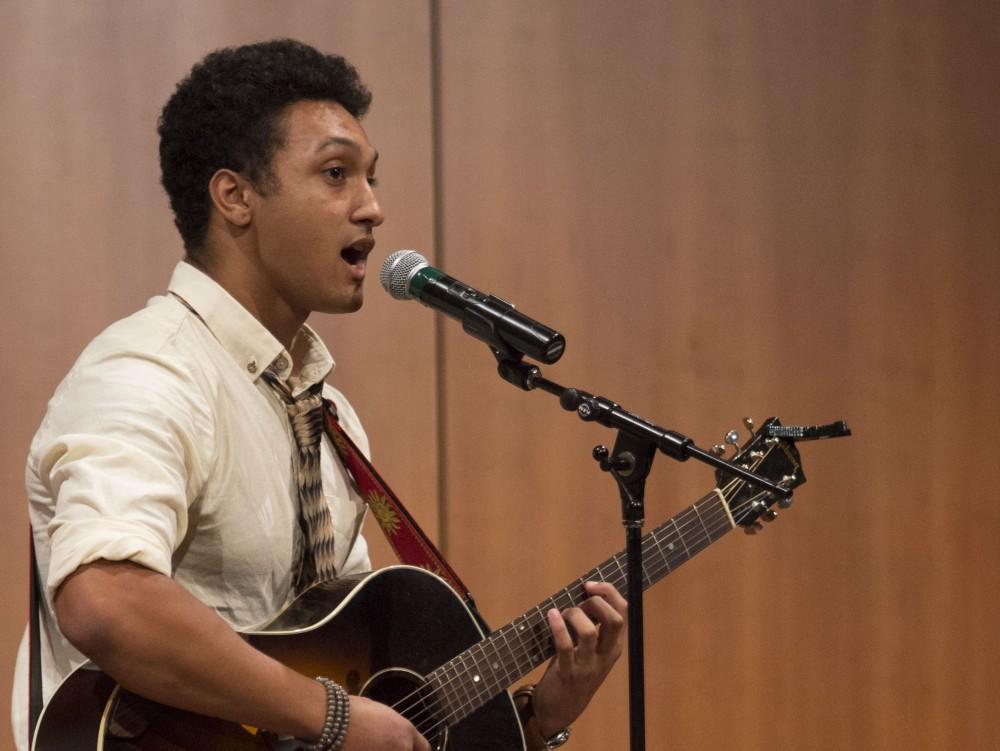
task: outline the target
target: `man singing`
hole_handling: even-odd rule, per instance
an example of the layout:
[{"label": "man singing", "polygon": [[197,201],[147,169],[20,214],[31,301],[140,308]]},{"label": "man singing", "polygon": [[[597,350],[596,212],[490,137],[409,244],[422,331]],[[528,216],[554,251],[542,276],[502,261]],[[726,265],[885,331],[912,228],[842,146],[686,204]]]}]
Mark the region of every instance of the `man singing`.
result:
[{"label": "man singing", "polygon": [[[383,214],[375,195],[376,153],[360,123],[371,97],[348,62],[289,39],[215,51],[194,67],[167,102],[159,122],[161,174],[185,249],[164,294],[101,333],[82,354],[59,387],[31,446],[27,471],[30,515],[41,583],[41,666],[45,701],[71,671],[89,659],[127,690],[156,702],[301,739],[301,747],[329,751],[428,750],[431,745],[408,720],[386,705],[346,692],[340,685],[301,674],[253,648],[238,633],[266,624],[297,595],[316,582],[366,571],[371,566],[360,528],[366,506],[325,436],[315,466],[307,468],[296,424],[321,394],[333,402],[345,433],[367,454],[368,441],[348,400],[329,384],[334,359],[306,321],[310,313],[351,313],[361,308],[367,264]],[[583,606],[547,614],[556,654],[534,692],[518,702],[527,748],[554,748],[566,739],[565,729],[581,713],[621,652],[626,603],[610,584],[591,583]],[[28,638],[20,650],[12,714],[19,748],[28,749]]]}]

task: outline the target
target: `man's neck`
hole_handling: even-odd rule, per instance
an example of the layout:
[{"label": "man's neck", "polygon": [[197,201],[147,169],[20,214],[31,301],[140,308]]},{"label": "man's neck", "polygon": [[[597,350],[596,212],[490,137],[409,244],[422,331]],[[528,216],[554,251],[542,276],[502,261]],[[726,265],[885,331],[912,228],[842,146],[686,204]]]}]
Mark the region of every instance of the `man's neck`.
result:
[{"label": "man's neck", "polygon": [[220,263],[188,256],[184,259],[210,277],[233,297],[277,339],[287,351],[291,352],[293,341],[308,317],[308,311],[297,311],[290,308],[280,296],[269,286],[262,283],[257,276],[237,263]]}]

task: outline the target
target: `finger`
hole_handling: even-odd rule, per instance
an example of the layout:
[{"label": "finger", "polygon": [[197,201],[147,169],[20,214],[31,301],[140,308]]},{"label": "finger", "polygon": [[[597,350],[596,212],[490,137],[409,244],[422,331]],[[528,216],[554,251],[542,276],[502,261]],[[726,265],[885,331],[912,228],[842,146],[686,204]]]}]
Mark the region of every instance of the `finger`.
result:
[{"label": "finger", "polygon": [[607,623],[612,624],[625,622],[628,609],[625,600],[615,592],[613,597],[595,594],[584,601],[582,605],[592,617],[599,618],[601,623]]},{"label": "finger", "polygon": [[580,607],[592,621],[600,626],[618,627],[625,622],[624,617],[609,603],[602,597],[592,597],[582,603]]},{"label": "finger", "polygon": [[627,613],[628,606],[626,600],[616,588],[608,582],[590,581],[585,583],[585,590],[588,595],[603,597],[623,618]]},{"label": "finger", "polygon": [[562,615],[557,609],[553,608],[546,613],[551,632],[556,653],[556,660],[561,670],[567,670],[571,668],[574,645],[565,621]]},{"label": "finger", "polygon": [[598,625],[598,637],[596,649],[597,654],[619,654],[623,646],[622,635],[626,619],[606,601],[601,597],[594,597],[587,600],[581,607],[590,619]]},{"label": "finger", "polygon": [[574,607],[563,610],[563,618],[575,634],[577,647],[588,652],[592,652],[596,646],[598,634],[598,629],[594,622],[582,608]]}]

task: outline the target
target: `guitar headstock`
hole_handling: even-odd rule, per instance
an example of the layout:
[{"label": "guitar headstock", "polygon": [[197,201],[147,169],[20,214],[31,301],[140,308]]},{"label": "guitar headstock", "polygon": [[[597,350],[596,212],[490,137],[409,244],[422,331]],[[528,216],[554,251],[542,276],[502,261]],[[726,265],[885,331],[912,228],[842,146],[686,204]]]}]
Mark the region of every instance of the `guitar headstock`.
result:
[{"label": "guitar headstock", "polygon": [[[802,468],[799,453],[792,438],[779,436],[782,427],[777,417],[766,420],[756,432],[752,423],[748,418],[743,421],[750,432],[750,437],[742,446],[738,445],[738,432],[730,431],[726,437],[726,442],[738,450],[728,461],[741,466],[760,476],[788,489],[794,489],[806,481]],[[791,505],[791,497],[780,498],[764,489],[759,488],[720,468],[716,474],[718,491],[722,494],[736,523],[744,527],[746,532],[753,533],[761,529],[761,521],[772,521],[778,514],[772,507],[776,502],[783,509]],[[718,445],[712,450],[720,457],[725,450],[724,445]]]}]

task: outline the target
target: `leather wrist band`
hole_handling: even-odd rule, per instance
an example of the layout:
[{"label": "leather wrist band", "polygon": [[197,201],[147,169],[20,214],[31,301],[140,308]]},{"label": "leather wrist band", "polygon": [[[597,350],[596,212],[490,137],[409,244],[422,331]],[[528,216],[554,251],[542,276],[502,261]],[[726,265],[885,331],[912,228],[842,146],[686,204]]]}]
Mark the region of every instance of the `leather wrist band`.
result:
[{"label": "leather wrist band", "polygon": [[567,727],[548,737],[542,736],[537,724],[537,717],[534,711],[534,694],[536,686],[533,684],[528,684],[517,689],[513,694],[513,698],[515,702],[520,699],[526,700],[522,717],[522,722],[526,723],[530,718],[534,717],[536,721],[536,728],[542,740],[544,748],[549,750],[559,748],[567,742],[571,734],[571,728]]}]

